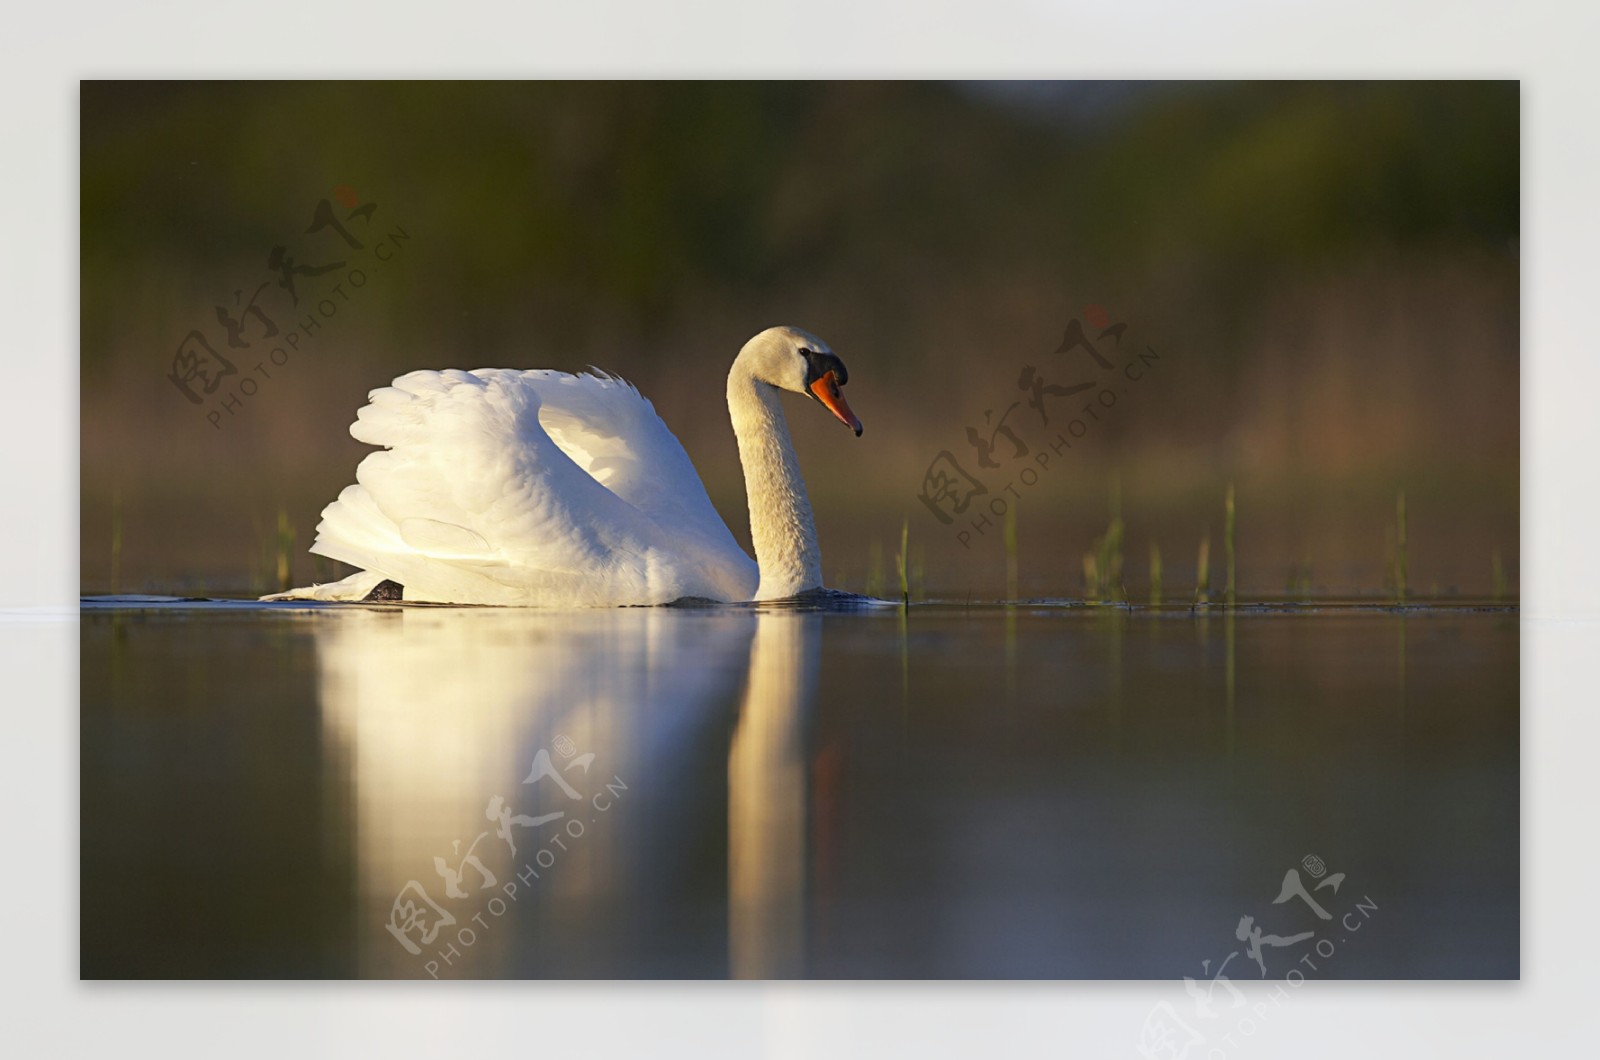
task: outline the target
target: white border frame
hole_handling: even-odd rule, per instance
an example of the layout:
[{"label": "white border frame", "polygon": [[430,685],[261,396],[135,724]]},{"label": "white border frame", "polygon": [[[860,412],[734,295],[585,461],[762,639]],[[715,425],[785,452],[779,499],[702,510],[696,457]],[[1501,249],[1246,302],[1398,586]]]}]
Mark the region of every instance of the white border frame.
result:
[{"label": "white border frame", "polygon": [[392,2],[343,6],[292,0],[230,14],[212,0],[118,8],[77,1],[10,11],[0,50],[0,98],[7,163],[0,171],[0,203],[9,245],[0,263],[8,392],[0,433],[6,464],[0,537],[0,650],[8,703],[0,759],[5,831],[3,993],[10,1042],[17,1054],[286,1055],[507,1055],[513,1050],[595,1056],[1133,1055],[1137,1029],[1153,1002],[1171,997],[1171,984],[355,984],[125,985],[77,983],[77,79],[132,76],[1080,76],[1513,77],[1524,81],[1524,982],[1520,984],[1318,983],[1236,1055],[1501,1057],[1593,1042],[1590,992],[1597,729],[1595,632],[1600,631],[1596,395],[1600,393],[1593,301],[1600,243],[1600,102],[1593,55],[1600,13],[1546,0],[1514,5],[1351,0],[1322,11],[1265,0],[1075,5],[1009,0],[978,6],[931,0],[914,7],[857,0],[757,5],[720,0],[648,5],[607,0],[578,5]]}]

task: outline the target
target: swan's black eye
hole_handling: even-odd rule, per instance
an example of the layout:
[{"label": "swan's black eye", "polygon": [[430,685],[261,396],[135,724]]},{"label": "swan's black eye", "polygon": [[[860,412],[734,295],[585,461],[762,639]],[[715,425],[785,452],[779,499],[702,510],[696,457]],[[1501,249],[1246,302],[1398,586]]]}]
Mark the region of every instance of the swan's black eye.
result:
[{"label": "swan's black eye", "polygon": [[807,362],[806,386],[808,387],[830,371],[834,371],[836,382],[841,386],[847,382],[848,374],[841,360],[833,353],[824,353],[802,347],[799,352]]},{"label": "swan's black eye", "polygon": [[818,357],[816,352],[806,347],[800,347],[799,353],[805,361],[807,366],[805,380],[805,384],[808,389],[821,376],[822,372],[818,366]]}]

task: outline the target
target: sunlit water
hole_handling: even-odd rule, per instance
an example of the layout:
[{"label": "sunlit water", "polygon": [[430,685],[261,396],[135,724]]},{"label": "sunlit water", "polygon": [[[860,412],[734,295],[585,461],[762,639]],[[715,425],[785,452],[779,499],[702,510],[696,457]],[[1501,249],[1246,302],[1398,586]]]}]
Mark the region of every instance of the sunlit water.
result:
[{"label": "sunlit water", "polygon": [[86,600],[82,615],[81,967],[84,977],[1114,977],[1280,979],[1293,967],[1308,977],[1510,977],[1518,974],[1518,624],[1514,611],[1476,609],[1256,611],[924,606],[843,613],[731,608],[567,612],[387,605],[297,606]]}]

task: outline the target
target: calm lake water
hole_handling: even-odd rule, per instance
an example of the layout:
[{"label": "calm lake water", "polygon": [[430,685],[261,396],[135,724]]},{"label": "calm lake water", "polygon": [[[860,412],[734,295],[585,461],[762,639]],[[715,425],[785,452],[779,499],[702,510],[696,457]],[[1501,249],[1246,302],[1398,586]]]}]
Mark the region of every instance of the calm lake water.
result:
[{"label": "calm lake water", "polygon": [[1517,977],[1519,970],[1519,624],[1515,611],[1467,608],[1193,611],[1052,606],[883,608],[843,613],[737,608],[567,612],[390,605],[305,606],[86,599],[81,622],[81,972],[84,977],[1123,978],[1278,978]]}]

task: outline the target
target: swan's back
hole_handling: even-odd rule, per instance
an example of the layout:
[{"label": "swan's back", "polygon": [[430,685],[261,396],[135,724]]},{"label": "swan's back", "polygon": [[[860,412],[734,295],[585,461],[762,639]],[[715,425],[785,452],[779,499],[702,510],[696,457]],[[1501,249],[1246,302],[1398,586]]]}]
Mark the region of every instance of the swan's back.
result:
[{"label": "swan's back", "polygon": [[625,381],[603,374],[574,375],[546,370],[414,371],[371,393],[350,434],[381,449],[362,460],[355,484],[324,510],[313,551],[402,584],[407,600],[552,606],[601,606],[667,602],[687,596],[741,601],[754,594],[758,573],[716,512],[687,455],[647,400]]}]

